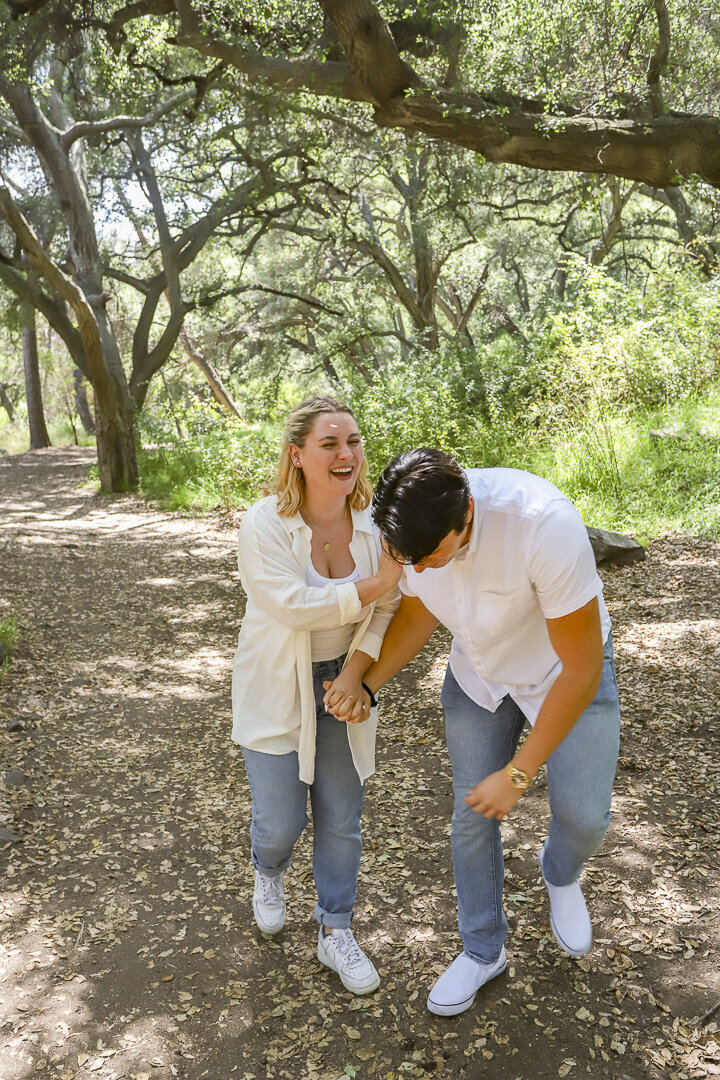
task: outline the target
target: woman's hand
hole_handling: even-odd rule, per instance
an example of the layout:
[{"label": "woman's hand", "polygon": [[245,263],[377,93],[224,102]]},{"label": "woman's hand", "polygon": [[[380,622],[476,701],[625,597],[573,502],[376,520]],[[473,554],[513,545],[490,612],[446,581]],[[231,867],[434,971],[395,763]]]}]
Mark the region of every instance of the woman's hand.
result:
[{"label": "woman's hand", "polygon": [[370,577],[355,582],[358,596],[363,607],[378,600],[387,593],[394,593],[402,573],[403,566],[390,556],[383,545],[376,572]]},{"label": "woman's hand", "polygon": [[326,693],[324,697],[324,705],[327,711],[340,721],[350,723],[362,722],[368,719],[370,715],[370,697],[364,689],[359,678],[343,671],[333,682],[328,681],[323,683]]},{"label": "woman's hand", "polygon": [[384,592],[390,591],[396,588],[402,573],[403,565],[391,557],[383,541],[376,576],[385,587]]},{"label": "woman's hand", "polygon": [[496,818],[501,822],[521,798],[523,791],[513,787],[505,770],[500,770],[490,775],[473,787],[464,801],[468,804],[475,813],[481,814],[487,818]]}]

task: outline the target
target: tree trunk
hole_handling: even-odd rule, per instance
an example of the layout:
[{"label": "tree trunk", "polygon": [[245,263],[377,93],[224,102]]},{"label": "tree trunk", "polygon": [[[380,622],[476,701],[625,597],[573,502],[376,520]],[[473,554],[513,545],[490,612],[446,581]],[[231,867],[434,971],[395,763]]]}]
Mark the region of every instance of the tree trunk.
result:
[{"label": "tree trunk", "polygon": [[31,450],[49,447],[51,445],[45,422],[40,377],[35,312],[34,308],[28,303],[24,302],[21,307],[22,319],[22,344],[27,407]]},{"label": "tree trunk", "polygon": [[131,400],[127,394],[124,403],[116,387],[100,394],[96,389],[95,402],[98,466],[101,489],[105,491],[122,492],[137,487],[139,477],[137,463],[134,436],[134,413]]},{"label": "tree trunk", "polygon": [[7,388],[8,384],[2,383],[0,386],[0,404],[5,410],[7,412],[10,423],[14,424],[15,420],[15,414],[13,404],[7,392]]},{"label": "tree trunk", "polygon": [[130,395],[117,341],[108,320],[103,282],[104,271],[97,241],[96,229],[87,191],[84,154],[79,140],[66,148],[60,130],[50,123],[34,100],[28,83],[8,81],[0,71],[0,88],[37,155],[48,181],[52,184],[63,212],[67,229],[68,249],[73,275],[71,279],[50,257],[26,219],[14,204],[9,191],[0,186],[0,209],[29,257],[35,271],[41,273],[73,309],[85,356],[87,376],[94,387],[97,431],[97,447],[100,482],[103,490],[124,491],[136,486],[138,478],[133,431],[134,423],[134,406]]},{"label": "tree trunk", "polygon": [[240,419],[240,413],[225,386],[220,375],[211,363],[201,351],[188,331],[183,327],[180,331],[178,337],[187,355],[203,374],[207,381],[217,402],[234,418]]},{"label": "tree trunk", "polygon": [[90,409],[83,375],[79,368],[75,367],[73,373],[76,409],[84,429],[87,434],[94,434],[96,430],[95,422]]}]

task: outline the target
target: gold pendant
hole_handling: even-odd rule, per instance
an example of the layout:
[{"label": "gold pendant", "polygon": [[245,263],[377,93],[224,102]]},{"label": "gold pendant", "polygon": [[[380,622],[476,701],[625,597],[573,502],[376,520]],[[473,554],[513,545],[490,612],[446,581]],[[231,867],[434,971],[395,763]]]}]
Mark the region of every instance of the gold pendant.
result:
[{"label": "gold pendant", "polygon": [[324,543],[324,549],[326,552],[330,550],[330,542],[329,540]]}]

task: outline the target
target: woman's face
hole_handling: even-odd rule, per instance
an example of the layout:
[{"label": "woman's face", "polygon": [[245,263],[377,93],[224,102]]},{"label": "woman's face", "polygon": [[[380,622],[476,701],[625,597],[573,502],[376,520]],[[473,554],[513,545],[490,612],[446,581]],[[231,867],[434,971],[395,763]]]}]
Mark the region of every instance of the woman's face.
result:
[{"label": "woman's face", "polygon": [[364,454],[361,437],[354,417],[347,413],[320,413],[311,431],[307,436],[304,447],[290,446],[291,459],[302,467],[307,487],[317,494],[326,494],[331,497],[348,496],[354,489]]}]

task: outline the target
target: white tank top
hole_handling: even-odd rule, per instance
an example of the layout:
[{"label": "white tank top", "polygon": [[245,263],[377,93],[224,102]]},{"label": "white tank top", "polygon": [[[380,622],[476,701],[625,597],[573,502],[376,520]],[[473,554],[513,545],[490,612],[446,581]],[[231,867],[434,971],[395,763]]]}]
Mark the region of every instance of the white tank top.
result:
[{"label": "white tank top", "polygon": [[[344,655],[347,651],[356,629],[356,623],[350,623],[337,627],[311,631],[311,659],[313,663],[337,658]],[[359,574],[356,567],[350,575],[340,578],[329,578],[319,574],[310,560],[306,572],[306,585],[313,587],[325,587],[329,584],[337,585],[359,580]],[[358,621],[365,615],[363,610]]]}]

